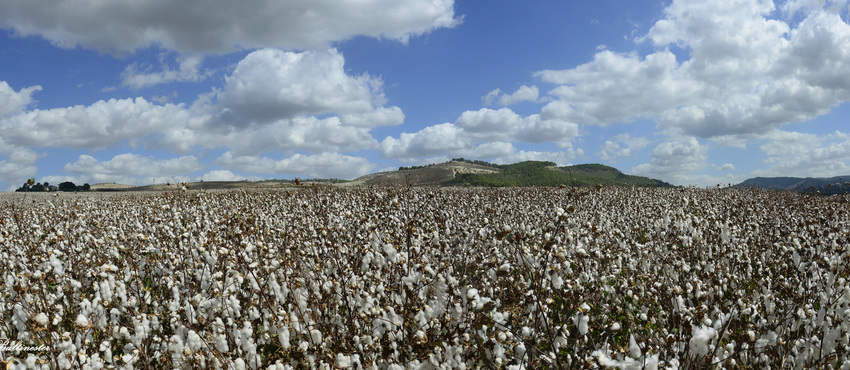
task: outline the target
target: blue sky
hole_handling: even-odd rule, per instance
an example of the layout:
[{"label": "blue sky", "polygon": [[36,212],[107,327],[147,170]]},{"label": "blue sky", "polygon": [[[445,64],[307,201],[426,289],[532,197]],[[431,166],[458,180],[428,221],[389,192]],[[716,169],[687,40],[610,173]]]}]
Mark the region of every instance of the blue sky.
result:
[{"label": "blue sky", "polygon": [[524,160],[550,160],[559,164],[604,163],[628,173],[661,179],[676,184],[705,186],[738,182],[754,176],[850,176],[850,106],[850,9],[846,0],[622,1],[393,0],[255,1],[250,8],[225,0],[146,1],[0,0],[0,190],[13,190],[30,177],[49,182],[142,184],[175,181],[334,177],[347,179],[400,166],[436,163],[459,157],[509,164]]}]

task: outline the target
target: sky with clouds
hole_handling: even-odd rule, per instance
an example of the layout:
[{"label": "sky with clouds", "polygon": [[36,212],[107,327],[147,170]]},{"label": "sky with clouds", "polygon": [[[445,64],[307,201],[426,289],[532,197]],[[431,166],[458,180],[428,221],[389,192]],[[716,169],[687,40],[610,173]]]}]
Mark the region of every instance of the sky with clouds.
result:
[{"label": "sky with clouds", "polygon": [[31,177],[50,182],[149,184],[170,181],[317,178],[349,178],[402,166],[438,163],[459,157],[502,163],[545,159],[559,164],[604,163],[628,173],[661,179],[675,184],[705,186],[738,182],[754,176],[850,176],[850,7],[847,0],[706,0],[569,2],[553,0],[255,0],[249,4],[224,0],[111,0],[0,0],[0,191],[12,190]]}]

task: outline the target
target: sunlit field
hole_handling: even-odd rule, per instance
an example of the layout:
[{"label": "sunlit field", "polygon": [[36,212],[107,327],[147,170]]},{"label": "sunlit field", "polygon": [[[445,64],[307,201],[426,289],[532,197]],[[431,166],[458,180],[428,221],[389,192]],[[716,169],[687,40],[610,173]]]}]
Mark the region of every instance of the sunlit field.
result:
[{"label": "sunlit field", "polygon": [[3,194],[0,198],[0,297],[2,358],[10,365],[31,368],[404,368],[741,368],[850,368],[850,209],[843,198],[752,190],[616,188],[587,189],[555,188],[355,188],[306,187],[288,190],[87,194]]}]

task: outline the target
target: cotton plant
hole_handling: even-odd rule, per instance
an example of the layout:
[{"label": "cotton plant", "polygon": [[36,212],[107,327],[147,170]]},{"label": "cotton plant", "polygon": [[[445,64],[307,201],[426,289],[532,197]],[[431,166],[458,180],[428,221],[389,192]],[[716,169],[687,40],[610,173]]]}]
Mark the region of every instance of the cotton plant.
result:
[{"label": "cotton plant", "polygon": [[[5,352],[15,366],[28,368],[177,367],[268,369],[301,368],[464,368],[593,367],[601,368],[756,367],[850,367],[850,270],[850,219],[846,205],[831,198],[744,189],[660,189],[607,187],[591,193],[547,188],[484,189],[381,187],[366,189],[314,187],[308,189],[114,194],[100,197],[91,194],[29,195],[26,209],[0,206],[0,235],[6,248],[0,251],[0,312],[4,312],[0,338],[30,346],[46,345],[53,351]],[[0,200],[20,204],[15,194]]]}]

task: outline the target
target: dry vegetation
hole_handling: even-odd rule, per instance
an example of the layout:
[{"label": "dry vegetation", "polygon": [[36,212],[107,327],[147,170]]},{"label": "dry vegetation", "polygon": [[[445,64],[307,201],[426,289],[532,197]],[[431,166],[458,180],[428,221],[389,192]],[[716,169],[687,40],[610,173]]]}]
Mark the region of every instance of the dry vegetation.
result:
[{"label": "dry vegetation", "polygon": [[309,189],[115,194],[111,196],[81,194],[0,196],[0,313],[0,339],[49,350],[0,352],[9,365],[34,368],[285,368],[292,367],[347,368],[649,368],[850,368],[850,321],[850,215],[847,204],[830,198],[754,190],[609,188],[577,194],[568,189],[534,188],[487,189],[365,188],[342,189],[315,187]]}]

